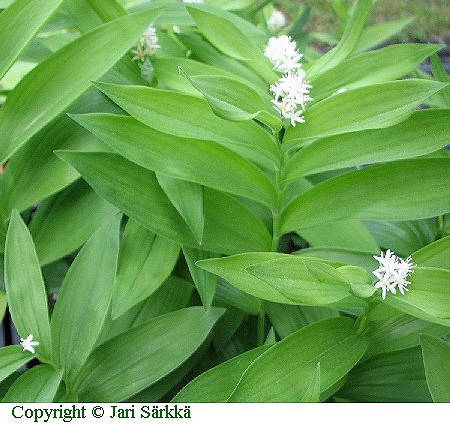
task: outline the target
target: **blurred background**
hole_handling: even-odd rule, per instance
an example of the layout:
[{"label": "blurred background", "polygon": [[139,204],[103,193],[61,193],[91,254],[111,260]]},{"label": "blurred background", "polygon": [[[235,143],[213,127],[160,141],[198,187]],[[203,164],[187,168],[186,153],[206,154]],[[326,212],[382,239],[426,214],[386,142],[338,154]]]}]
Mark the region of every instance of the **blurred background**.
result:
[{"label": "blurred background", "polygon": [[[411,17],[415,19],[396,37],[396,42],[437,42],[450,44],[450,0],[408,0],[404,1],[394,0],[378,0],[370,16],[369,23],[378,23]],[[284,0],[280,1],[273,1],[273,5],[281,10],[292,20],[297,16],[300,10],[305,10],[310,6],[312,14],[308,26],[311,31],[327,33],[339,38],[342,31],[342,21],[345,21],[345,11],[356,1],[348,0]]]}]

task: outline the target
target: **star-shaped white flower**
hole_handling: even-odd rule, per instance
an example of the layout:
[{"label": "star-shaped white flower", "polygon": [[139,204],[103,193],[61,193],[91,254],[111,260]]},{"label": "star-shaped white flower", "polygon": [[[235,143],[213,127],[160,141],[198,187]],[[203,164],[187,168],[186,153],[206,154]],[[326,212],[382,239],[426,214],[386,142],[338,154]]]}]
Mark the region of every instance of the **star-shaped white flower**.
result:
[{"label": "star-shaped white flower", "polygon": [[34,348],[35,346],[39,346],[39,342],[37,341],[33,341],[33,335],[31,334],[25,339],[21,338],[20,344],[23,348],[23,351],[28,351],[33,354],[35,353],[35,349]]},{"label": "star-shaped white flower", "polygon": [[398,257],[388,249],[385,253],[381,252],[381,256],[373,256],[379,262],[380,266],[379,268],[372,272],[379,280],[374,284],[376,288],[382,288],[382,298],[385,299],[388,290],[395,295],[397,287],[403,296],[405,291],[409,291],[407,287],[411,282],[407,281],[408,276],[412,274],[416,265],[413,264],[411,257],[404,259]]},{"label": "star-shaped white flower", "polygon": [[265,56],[271,61],[274,66],[274,69],[283,73],[302,68],[300,61],[302,59],[303,55],[298,52],[296,42],[287,35],[282,35],[278,37],[271,37],[268,42],[264,51]]}]

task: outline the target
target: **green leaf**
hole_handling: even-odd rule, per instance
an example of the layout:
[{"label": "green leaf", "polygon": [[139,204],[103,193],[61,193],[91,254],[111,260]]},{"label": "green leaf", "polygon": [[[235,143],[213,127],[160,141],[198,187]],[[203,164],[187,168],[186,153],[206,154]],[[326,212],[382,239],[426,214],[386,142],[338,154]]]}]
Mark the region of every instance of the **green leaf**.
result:
[{"label": "green leaf", "polygon": [[70,253],[78,248],[107,220],[117,213],[117,209],[98,196],[84,181],[80,180],[68,188],[42,203],[39,207],[31,222],[30,231],[33,237],[40,263],[44,265],[52,262]]},{"label": "green leaf", "polygon": [[[145,29],[157,16],[161,9],[157,8],[151,10],[126,16],[105,24],[80,37],[51,56],[27,74],[8,97],[0,112],[0,124],[2,128],[3,142],[0,146],[0,162],[3,162],[38,131],[66,109],[72,103],[89,87],[91,80],[97,79],[107,71],[114,63],[118,61]],[[110,43],[113,38],[115,43]],[[20,114],[15,112],[21,110]]]},{"label": "green leaf", "polygon": [[249,66],[258,74],[264,77],[269,81],[274,81],[277,77],[271,68],[269,62],[264,56],[262,52],[249,36],[245,34],[225,15],[220,16],[211,9],[206,10],[202,7],[196,7],[188,6],[187,9],[204,37],[213,45],[224,54],[236,59],[243,61],[247,61]]},{"label": "green leaf", "polygon": [[344,88],[348,90],[360,87],[397,79],[409,74],[417,69],[424,59],[439,50],[442,46],[437,44],[433,45],[427,44],[402,44],[391,46],[378,50],[368,52],[349,59],[334,68],[329,70],[320,76],[316,84],[315,78],[308,77],[313,86],[311,90],[311,94],[315,101],[320,100],[333,94],[339,89]]},{"label": "green leaf", "polygon": [[129,219],[123,235],[120,257],[112,297],[112,319],[116,319],[130,308],[153,294],[170,275],[177,261],[180,250],[180,246],[169,240],[156,235],[140,225]]},{"label": "green leaf", "polygon": [[450,359],[450,344],[433,336],[423,335],[420,338],[422,346],[423,358],[427,383],[428,387],[433,398],[434,402],[450,402],[450,387],[449,383],[450,379],[450,371],[449,367]]},{"label": "green leaf", "polygon": [[183,248],[183,252],[192,278],[200,296],[203,305],[208,311],[213,301],[218,279],[217,276],[207,272],[197,267],[195,262],[213,257],[215,256],[211,253],[195,249]]},{"label": "green leaf", "polygon": [[2,54],[0,58],[0,80],[22,52],[62,2],[62,0],[48,0],[37,5],[27,0],[16,0],[14,3],[1,13],[0,22],[0,50]]},{"label": "green leaf", "polygon": [[[389,127],[403,121],[413,113],[417,106],[429,97],[447,86],[443,83],[432,81],[410,79],[405,80],[382,83],[354,89],[328,98],[309,107],[305,113],[305,124],[294,127],[289,127],[284,137],[283,144],[285,150],[295,147],[305,140],[313,138],[322,137],[363,130]],[[339,119],[335,119],[338,110]]]},{"label": "green leaf", "polygon": [[270,320],[278,335],[283,339],[301,328],[318,321],[319,321],[340,316],[338,311],[328,307],[290,305],[270,302],[266,302],[265,305],[266,311]]},{"label": "green leaf", "polygon": [[30,361],[34,356],[27,352],[23,352],[21,346],[14,345],[0,348],[0,381],[2,381],[23,365]]},{"label": "green leaf", "polygon": [[228,281],[239,289],[256,297],[278,303],[313,305],[324,305],[336,302],[349,296],[350,285],[341,274],[331,266],[321,263],[304,260],[292,255],[286,255],[275,253],[246,253],[227,257],[212,259],[196,262],[199,267],[220,276]]},{"label": "green leaf", "polygon": [[351,17],[348,22],[343,35],[336,47],[335,47],[312,64],[312,65],[308,70],[308,75],[316,77],[328,70],[333,68],[344,60],[351,54],[357,44],[367,20],[367,18],[373,6],[373,0],[359,0],[356,4]]},{"label": "green leaf", "polygon": [[427,334],[437,336],[443,336],[450,333],[450,329],[448,327],[421,320],[407,315],[402,314],[386,320],[370,322],[369,326],[368,335],[370,339],[368,354],[373,355],[415,347],[420,345],[420,334]]},{"label": "green leaf", "polygon": [[410,17],[386,22],[381,22],[367,27],[363,30],[357,44],[351,54],[357,54],[383,44],[392,37],[397,34],[402,32],[403,29],[414,21],[414,17]]},{"label": "green leaf", "polygon": [[180,70],[197,90],[203,94],[215,114],[221,118],[232,121],[246,121],[256,119],[268,125],[272,128],[277,129],[281,127],[281,121],[273,112],[269,107],[270,103],[268,99],[261,97],[259,93],[247,84],[233,78],[212,75],[200,76],[189,76],[180,67]]},{"label": "green leaf", "polygon": [[[253,164],[226,148],[217,143],[182,137],[178,137],[157,131],[128,116],[99,114],[72,116],[75,120],[117,151],[127,159],[150,170],[162,173],[173,178],[185,180],[246,197],[259,201],[267,205],[272,205],[275,201],[276,194],[273,186],[269,179]],[[209,161],[204,162],[207,156]]]},{"label": "green leaf", "polygon": [[320,362],[317,361],[316,370],[306,391],[303,397],[300,402],[305,403],[320,403]]},{"label": "green leaf", "polygon": [[450,253],[450,236],[448,236],[429,244],[425,246],[421,249],[412,254],[413,262],[421,266],[441,268],[448,269],[450,270],[450,264],[448,260]]},{"label": "green leaf", "polygon": [[363,355],[367,347],[367,342],[365,338],[355,334],[354,323],[350,318],[335,318],[316,323],[302,329],[284,339],[270,348],[251,364],[246,370],[229,399],[230,402],[298,402],[304,397],[308,390],[311,381],[316,371],[317,362],[320,362],[320,391],[324,392],[348,373]]},{"label": "green leaf", "polygon": [[[345,174],[321,183],[297,198],[286,208],[282,216],[281,228],[284,233],[324,223],[345,219],[391,220],[397,221],[427,218],[448,212],[450,208],[450,185],[448,179],[450,172],[450,160],[446,159],[421,159],[377,165]],[[323,208],[330,203],[334,204],[332,208]]]},{"label": "green leaf", "polygon": [[408,287],[409,291],[405,295],[387,296],[385,302],[389,305],[405,313],[415,317],[439,324],[450,326],[450,271],[442,269],[434,268],[417,267],[414,272],[408,279],[411,283]]},{"label": "green leaf", "polygon": [[7,306],[7,296],[5,292],[1,291],[0,292],[0,322],[3,322],[3,318],[4,318]]},{"label": "green leaf", "polygon": [[344,220],[298,230],[298,234],[307,241],[314,247],[329,247],[348,248],[368,252],[379,253],[379,249],[377,244],[369,232],[361,222],[356,220]]},{"label": "green leaf", "polygon": [[2,400],[3,403],[27,403],[32,402],[37,403],[52,402],[56,394],[62,379],[63,371],[54,369],[49,365],[45,364],[41,364],[25,372],[16,380],[14,382]]},{"label": "green leaf", "polygon": [[[138,166],[116,154],[106,153],[92,153],[58,152],[58,156],[74,166],[99,195],[117,207],[137,222],[155,233],[172,240],[180,244],[195,248],[199,247],[187,225],[171,203],[159,185],[154,173]],[[231,254],[242,251],[257,250],[270,250],[271,238],[263,223],[251,212],[235,199],[222,193],[209,189],[204,190],[204,207],[205,223],[202,246],[205,250],[220,253]]]},{"label": "green leaf", "polygon": [[[59,191],[77,179],[78,175],[74,169],[60,160],[53,152],[58,149],[103,151],[109,149],[94,136],[67,116],[63,115],[56,119],[36,134],[18,151],[11,157],[0,181],[0,196],[4,205],[0,205],[0,216],[2,212],[2,206],[5,210],[2,219],[7,220],[13,208],[21,211],[32,206],[49,196]],[[73,112],[91,112],[100,110],[107,111],[117,111],[118,107],[96,90],[92,89],[88,91],[69,109]],[[30,184],[31,180],[35,184]]]},{"label": "green leaf", "polygon": [[308,248],[299,250],[293,253],[294,255],[302,257],[317,258],[324,260],[332,261],[344,264],[348,264],[365,268],[369,272],[373,271],[375,262],[372,253],[362,252],[350,249],[319,247],[315,248]]},{"label": "green leaf", "polygon": [[356,366],[349,374],[349,378],[345,385],[337,394],[337,396],[355,402],[431,402],[431,398],[426,385],[424,370],[420,348],[414,348],[380,355],[369,359]]},{"label": "green leaf", "polygon": [[277,148],[270,135],[255,122],[231,122],[218,117],[212,111],[206,100],[185,94],[139,86],[131,86],[96,83],[94,85],[133,117],[152,128],[175,136],[215,141],[252,160],[257,159],[258,163],[263,163],[271,169],[278,160],[278,153]]},{"label": "green leaf", "polygon": [[342,169],[359,165],[382,162],[387,162],[419,156],[433,152],[446,146],[448,142],[448,134],[450,130],[450,111],[431,109],[416,112],[408,119],[396,125],[386,128],[361,131],[322,138],[298,151],[288,162],[285,168],[285,180],[290,181],[306,175],[319,173],[335,169]]},{"label": "green leaf", "polygon": [[98,230],[91,237],[78,254],[67,273],[60,291],[52,316],[51,324],[53,347],[53,361],[64,369],[66,383],[71,384],[77,376],[80,369],[93,348],[98,337],[109,309],[116,270],[119,247],[119,227],[121,215],[117,214],[114,218],[109,220]]},{"label": "green leaf", "polygon": [[41,358],[48,358],[52,349],[50,330],[47,294],[40,267],[32,239],[28,229],[17,211],[12,212],[6,240],[5,251],[5,284],[9,307],[15,326],[22,338],[26,338],[31,334],[40,344],[36,349],[36,354]]},{"label": "green leaf", "polygon": [[212,309],[207,313],[200,307],[193,307],[176,311],[156,318],[140,326],[121,334],[98,347],[90,356],[79,374],[74,388],[80,395],[80,401],[121,401],[137,393],[146,387],[156,382],[187,360],[204,341],[215,323],[222,314],[223,310],[219,309]]},{"label": "green leaf", "polygon": [[203,186],[188,181],[172,178],[160,173],[156,173],[156,177],[162,189],[170,200],[172,204],[183,218],[194,236],[198,244],[202,243],[205,222],[204,211],[204,190]]},{"label": "green leaf", "polygon": [[210,369],[194,379],[181,390],[171,401],[180,403],[187,402],[201,402],[206,403],[221,402],[225,402],[238,384],[243,372],[247,369],[250,364],[269,348],[269,346],[261,346],[239,355],[215,367]]}]

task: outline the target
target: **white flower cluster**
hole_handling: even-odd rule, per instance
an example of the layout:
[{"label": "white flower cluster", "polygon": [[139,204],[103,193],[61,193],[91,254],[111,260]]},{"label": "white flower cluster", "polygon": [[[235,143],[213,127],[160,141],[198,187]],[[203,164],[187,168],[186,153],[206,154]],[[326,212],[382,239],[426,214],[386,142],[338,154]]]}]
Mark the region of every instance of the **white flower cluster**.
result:
[{"label": "white flower cluster", "polygon": [[385,299],[387,291],[396,294],[397,287],[403,296],[404,291],[408,291],[407,286],[412,283],[407,280],[408,276],[413,273],[416,266],[412,262],[411,256],[405,259],[398,257],[388,249],[385,253],[381,252],[381,256],[374,256],[381,266],[372,273],[380,280],[375,285],[376,288],[382,288],[382,298]]},{"label": "white flower cluster", "polygon": [[268,29],[273,32],[275,32],[282,28],[286,26],[287,22],[285,15],[280,11],[278,10],[274,10],[269,18],[267,22]]},{"label": "white flower cluster", "polygon": [[28,351],[33,354],[35,353],[35,349],[34,348],[35,346],[39,346],[39,342],[37,341],[33,341],[33,335],[31,334],[25,339],[21,338],[20,341],[20,345],[22,346],[23,350],[24,351]]},{"label": "white flower cluster", "polygon": [[192,3],[202,4],[205,2],[202,0],[183,0],[184,3]]},{"label": "white flower cluster", "polygon": [[161,47],[158,43],[158,37],[154,26],[147,27],[147,29],[139,39],[135,46],[135,49],[130,51],[134,54],[133,61],[138,60],[143,63],[144,63],[147,58],[155,54],[157,49]]},{"label": "white flower cluster", "polygon": [[296,44],[288,35],[284,35],[277,37],[271,37],[265,49],[264,54],[274,64],[274,69],[285,74],[274,84],[269,87],[274,96],[273,103],[275,109],[285,118],[290,119],[292,125],[295,126],[297,122],[304,123],[305,121],[303,115],[306,108],[306,102],[313,100],[309,95],[309,91],[312,86],[306,79],[306,73],[302,68],[300,61],[303,55],[298,52]]}]

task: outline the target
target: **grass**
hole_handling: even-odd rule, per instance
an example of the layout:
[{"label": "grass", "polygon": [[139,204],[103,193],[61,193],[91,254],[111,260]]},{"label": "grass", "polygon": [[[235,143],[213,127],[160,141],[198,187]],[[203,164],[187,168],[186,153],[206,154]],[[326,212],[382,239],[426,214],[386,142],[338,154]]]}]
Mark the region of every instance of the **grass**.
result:
[{"label": "grass", "polygon": [[[442,42],[450,38],[450,31],[449,27],[450,17],[450,6],[448,0],[410,0],[406,1],[390,0],[378,0],[371,14],[370,22],[373,23],[381,22],[409,17],[416,17],[415,21],[408,27],[404,31],[396,40],[401,42],[412,41],[417,41],[424,42],[429,41],[436,42]],[[338,18],[332,7],[333,1],[329,0],[285,0],[281,1],[274,1],[273,4],[281,9],[292,19],[295,17],[299,8],[305,8],[311,5],[313,12],[313,16],[309,24],[310,30],[321,32],[326,32],[338,36],[341,30],[341,26]],[[348,3],[352,4],[355,1],[349,0]]]}]

